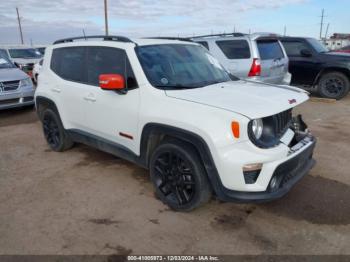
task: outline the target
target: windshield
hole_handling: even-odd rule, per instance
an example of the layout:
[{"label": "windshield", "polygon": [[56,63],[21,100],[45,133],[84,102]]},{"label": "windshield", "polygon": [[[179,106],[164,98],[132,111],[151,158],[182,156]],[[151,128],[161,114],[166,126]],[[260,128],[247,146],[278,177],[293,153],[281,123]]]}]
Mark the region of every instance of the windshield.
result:
[{"label": "windshield", "polygon": [[312,38],[310,38],[306,40],[312,45],[312,46],[316,51],[318,53],[322,53],[329,52],[329,51],[321,42],[316,39]]},{"label": "windshield", "polygon": [[29,48],[27,49],[9,49],[10,56],[13,58],[41,58],[42,56],[42,54],[37,50],[33,48]]},{"label": "windshield", "polygon": [[215,58],[206,51],[204,47],[201,46],[180,44],[164,44],[160,45],[144,46],[135,48],[143,69],[150,83],[155,87],[165,89],[172,89],[195,88],[222,82],[231,81],[229,74],[226,71]]},{"label": "windshield", "polygon": [[0,57],[0,69],[9,68],[15,68],[15,67],[10,61],[5,58],[1,56]]}]

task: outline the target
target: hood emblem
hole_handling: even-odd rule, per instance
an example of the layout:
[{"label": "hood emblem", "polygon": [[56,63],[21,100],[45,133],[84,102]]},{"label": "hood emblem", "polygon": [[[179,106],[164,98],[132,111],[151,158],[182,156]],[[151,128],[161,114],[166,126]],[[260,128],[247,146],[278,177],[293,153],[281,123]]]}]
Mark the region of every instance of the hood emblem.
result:
[{"label": "hood emblem", "polygon": [[297,102],[296,99],[290,99],[288,100],[289,104],[293,104]]}]

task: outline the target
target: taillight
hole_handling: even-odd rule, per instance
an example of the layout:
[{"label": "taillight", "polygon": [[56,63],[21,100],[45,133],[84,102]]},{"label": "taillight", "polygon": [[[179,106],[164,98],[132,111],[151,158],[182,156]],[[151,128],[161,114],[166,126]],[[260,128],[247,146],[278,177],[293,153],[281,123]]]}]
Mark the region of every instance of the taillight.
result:
[{"label": "taillight", "polygon": [[261,64],[259,59],[255,58],[253,60],[252,66],[248,75],[249,77],[260,76],[261,72]]}]

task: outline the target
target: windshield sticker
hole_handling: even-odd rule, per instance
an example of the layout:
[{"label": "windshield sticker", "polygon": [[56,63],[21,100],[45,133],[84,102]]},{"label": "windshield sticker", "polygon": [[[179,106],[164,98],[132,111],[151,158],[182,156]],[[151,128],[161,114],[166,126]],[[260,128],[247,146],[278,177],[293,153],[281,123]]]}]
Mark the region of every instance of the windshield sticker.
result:
[{"label": "windshield sticker", "polygon": [[0,59],[0,64],[7,64],[8,63],[5,59],[1,58]]},{"label": "windshield sticker", "polygon": [[209,54],[208,53],[206,54],[208,59],[211,64],[220,69],[223,69],[218,60]]},{"label": "windshield sticker", "polygon": [[162,84],[167,85],[169,82],[167,78],[162,78],[161,80]]}]

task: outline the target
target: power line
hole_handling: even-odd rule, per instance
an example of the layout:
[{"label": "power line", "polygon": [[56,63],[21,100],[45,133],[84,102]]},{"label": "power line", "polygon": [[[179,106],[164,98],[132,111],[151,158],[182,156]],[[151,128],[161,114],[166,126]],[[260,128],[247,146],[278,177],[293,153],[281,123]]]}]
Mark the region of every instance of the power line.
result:
[{"label": "power line", "polygon": [[20,17],[19,15],[19,11],[17,7],[16,8],[17,16],[19,28],[21,40],[21,44],[23,45],[24,43],[22,30]]}]

